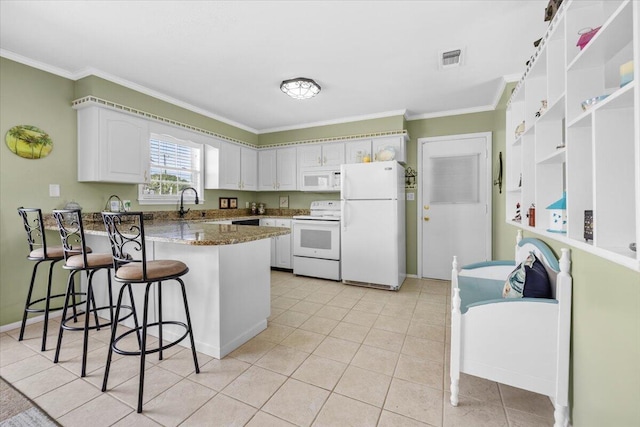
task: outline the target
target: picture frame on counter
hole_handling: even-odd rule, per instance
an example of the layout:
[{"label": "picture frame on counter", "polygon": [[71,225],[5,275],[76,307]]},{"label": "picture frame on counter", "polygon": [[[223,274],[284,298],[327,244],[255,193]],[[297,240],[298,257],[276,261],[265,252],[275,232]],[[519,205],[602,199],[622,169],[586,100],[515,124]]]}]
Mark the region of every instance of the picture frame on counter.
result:
[{"label": "picture frame on counter", "polygon": [[229,205],[228,203],[229,209],[237,209],[238,205],[238,199],[234,197],[235,198],[229,198]]},{"label": "picture frame on counter", "polygon": [[221,197],[219,197],[219,209],[228,209],[229,207],[229,198]]},{"label": "picture frame on counter", "polygon": [[237,225],[231,224],[220,224],[219,229],[220,232],[222,233],[226,233],[237,232]]}]

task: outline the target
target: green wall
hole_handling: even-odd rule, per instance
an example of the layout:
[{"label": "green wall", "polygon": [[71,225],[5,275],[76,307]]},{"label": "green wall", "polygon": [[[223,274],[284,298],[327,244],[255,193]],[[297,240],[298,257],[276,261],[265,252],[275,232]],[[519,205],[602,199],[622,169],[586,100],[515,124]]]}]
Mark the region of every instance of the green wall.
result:
[{"label": "green wall", "polygon": [[289,142],[304,141],[325,138],[342,137],[346,136],[366,134],[378,132],[397,131],[405,129],[404,125],[405,123],[403,114],[376,119],[362,120],[332,125],[317,126],[301,129],[259,134],[259,145],[265,146]]},{"label": "green wall", "polygon": [[167,118],[191,125],[254,145],[258,145],[258,138],[257,134],[235,127],[223,122],[205,116],[140,93],[95,76],[89,76],[75,82],[74,91],[74,100],[90,95]]},{"label": "green wall", "polygon": [[[45,212],[62,206],[71,199],[79,201],[85,210],[96,211],[103,207],[108,195],[115,193],[136,203],[136,185],[81,183],[76,182],[76,112],[69,107],[72,100],[89,94],[197,126],[211,131],[259,145],[269,145],[283,142],[394,130],[407,129],[411,138],[408,145],[408,166],[417,167],[417,138],[486,131],[493,131],[493,162],[495,166],[498,153],[505,150],[504,107],[511,85],[507,88],[496,111],[422,120],[405,121],[402,116],[305,130],[256,135],[97,78],[91,77],[74,82],[0,57],[0,133],[3,137],[10,127],[20,124],[35,125],[50,133],[55,146],[50,156],[40,160],[26,160],[13,155],[3,143],[0,149],[0,326],[18,321],[21,317],[31,263],[25,260],[26,243],[16,210],[17,206],[40,206]],[[572,422],[574,426],[637,426],[640,422],[640,274],[572,247],[572,274],[574,279],[571,375]],[[337,198],[337,194],[289,193],[269,192],[261,193],[205,190],[205,208],[216,208],[218,196],[237,196],[241,207],[247,201],[262,201],[276,208],[279,195],[289,195],[291,208],[305,208],[312,199]],[[502,195],[493,187],[493,256],[499,259],[513,258],[516,229],[505,223],[504,190]],[[407,265],[409,273],[416,273],[417,222],[415,202],[407,202]],[[49,198],[48,187],[52,183],[61,184],[61,198]],[[562,244],[542,237],[558,253]],[[64,273],[57,272],[57,286],[63,286]],[[176,206],[164,206],[157,209],[174,210]],[[50,239],[55,242],[58,236],[49,234]]]}]

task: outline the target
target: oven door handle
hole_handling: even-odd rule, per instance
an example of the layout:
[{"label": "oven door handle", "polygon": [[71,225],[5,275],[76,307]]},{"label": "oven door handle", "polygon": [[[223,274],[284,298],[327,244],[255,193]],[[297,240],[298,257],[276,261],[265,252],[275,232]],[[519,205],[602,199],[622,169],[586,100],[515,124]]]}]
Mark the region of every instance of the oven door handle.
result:
[{"label": "oven door handle", "polygon": [[324,220],[294,220],[294,225],[318,226],[339,226],[338,221]]}]

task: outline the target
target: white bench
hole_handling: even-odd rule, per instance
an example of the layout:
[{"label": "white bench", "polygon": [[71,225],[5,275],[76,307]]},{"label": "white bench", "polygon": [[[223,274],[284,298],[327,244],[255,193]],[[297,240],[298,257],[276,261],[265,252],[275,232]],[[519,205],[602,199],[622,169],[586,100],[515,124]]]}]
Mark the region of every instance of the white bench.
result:
[{"label": "white bench", "polygon": [[[566,427],[568,423],[569,353],[570,347],[572,284],[570,273],[570,254],[568,249],[561,249],[562,254],[559,262],[550,249],[543,241],[531,238],[522,239],[522,233],[518,231],[515,262],[493,261],[465,266],[458,271],[457,260],[454,256],[452,274],[451,368],[451,405],[458,406],[459,380],[461,372],[549,396],[555,407],[555,427]],[[502,298],[503,285],[510,272],[531,253],[534,252],[544,265],[551,283],[552,299],[538,298]]]}]

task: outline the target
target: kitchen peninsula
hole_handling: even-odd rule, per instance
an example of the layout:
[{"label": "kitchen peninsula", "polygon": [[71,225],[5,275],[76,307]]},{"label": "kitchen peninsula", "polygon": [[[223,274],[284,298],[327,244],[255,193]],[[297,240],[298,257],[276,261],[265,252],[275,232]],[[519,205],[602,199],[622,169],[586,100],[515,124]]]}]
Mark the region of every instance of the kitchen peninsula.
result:
[{"label": "kitchen peninsula", "polygon": [[[144,220],[148,259],[174,259],[184,262],[190,269],[184,278],[197,351],[220,359],[265,329],[270,311],[270,238],[291,233],[288,228],[250,226],[230,224],[216,224],[209,221],[187,220]],[[163,318],[185,321],[179,288],[168,281],[167,286],[163,286]],[[86,242],[94,252],[111,252],[103,222],[84,220]],[[108,301],[106,287],[99,284],[93,288],[99,305]],[[144,286],[133,286],[136,307],[142,307]],[[170,325],[162,329],[168,340],[179,337],[177,330],[174,334]],[[150,303],[150,322],[156,322],[157,311]],[[106,282],[106,277],[101,272],[93,279]],[[113,292],[116,296],[120,283],[113,281]],[[132,327],[134,322],[128,320],[125,324]],[[156,333],[155,328],[150,330],[151,336]],[[189,341],[184,340],[181,344],[187,346]],[[51,231],[56,227],[48,226]]]}]

